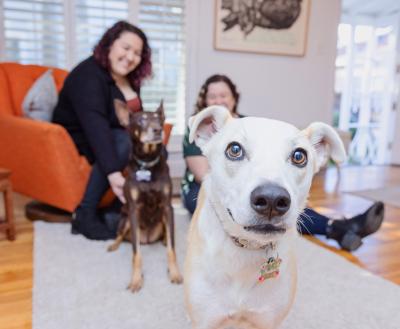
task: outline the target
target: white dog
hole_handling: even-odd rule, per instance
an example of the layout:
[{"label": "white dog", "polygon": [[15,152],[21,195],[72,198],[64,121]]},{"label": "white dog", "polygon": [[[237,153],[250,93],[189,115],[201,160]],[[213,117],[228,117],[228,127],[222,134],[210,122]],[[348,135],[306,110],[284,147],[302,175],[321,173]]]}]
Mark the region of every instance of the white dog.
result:
[{"label": "white dog", "polygon": [[208,159],[210,170],[203,182],[196,210],[193,217],[188,238],[189,243],[185,264],[184,280],[186,305],[193,327],[197,329],[238,328],[267,329],[276,328],[288,313],[295,295],[297,271],[293,243],[297,235],[296,225],[299,215],[304,209],[313,177],[325,160],[327,152],[337,163],[345,159],[344,147],[339,137],[333,129],[324,123],[314,123],[302,131],[287,123],[261,118],[252,117],[233,119],[225,107],[211,106],[190,119],[190,141],[194,140]]}]

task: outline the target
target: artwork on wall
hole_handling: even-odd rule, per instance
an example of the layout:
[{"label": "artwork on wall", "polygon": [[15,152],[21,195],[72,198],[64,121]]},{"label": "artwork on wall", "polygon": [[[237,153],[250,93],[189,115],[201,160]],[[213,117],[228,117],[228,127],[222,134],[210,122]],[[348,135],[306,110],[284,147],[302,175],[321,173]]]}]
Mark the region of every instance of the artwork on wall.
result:
[{"label": "artwork on wall", "polygon": [[310,5],[310,0],[215,0],[216,4],[215,19],[215,34],[214,38],[215,48],[219,50],[225,50],[249,52],[283,55],[304,56],[306,47],[307,33]]}]

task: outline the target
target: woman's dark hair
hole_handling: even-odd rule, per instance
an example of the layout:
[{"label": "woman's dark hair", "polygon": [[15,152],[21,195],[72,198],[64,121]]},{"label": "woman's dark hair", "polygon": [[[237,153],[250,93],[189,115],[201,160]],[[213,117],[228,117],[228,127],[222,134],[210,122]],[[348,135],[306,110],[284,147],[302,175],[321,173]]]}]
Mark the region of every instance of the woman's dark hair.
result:
[{"label": "woman's dark hair", "polygon": [[143,42],[143,46],[140,64],[131,72],[127,76],[128,79],[134,90],[139,91],[142,81],[147,77],[152,75],[151,50],[147,38],[143,31],[137,27],[125,21],[118,21],[104,33],[100,40],[94,48],[93,53],[95,59],[102,67],[108,70],[110,69],[109,55],[110,49],[115,40],[118,39],[123,32],[131,32],[137,35]]},{"label": "woman's dark hair", "polygon": [[233,113],[236,114],[237,112],[237,105],[239,101],[240,95],[237,90],[237,88],[235,84],[225,75],[220,74],[216,74],[209,77],[202,86],[199,92],[193,115],[199,112],[206,107],[207,107],[206,101],[206,97],[208,92],[208,88],[211,83],[223,82],[227,84],[235,100],[235,104],[233,109]]}]

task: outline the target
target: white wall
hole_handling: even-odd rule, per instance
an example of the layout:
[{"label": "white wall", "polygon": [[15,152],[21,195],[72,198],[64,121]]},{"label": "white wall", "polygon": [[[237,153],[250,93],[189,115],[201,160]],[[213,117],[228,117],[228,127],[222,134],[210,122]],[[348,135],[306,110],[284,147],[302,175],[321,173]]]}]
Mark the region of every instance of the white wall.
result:
[{"label": "white wall", "polygon": [[340,17],[340,0],[312,0],[311,5],[306,53],[304,57],[278,56],[262,54],[243,53],[227,51],[218,51],[213,48],[214,20],[214,0],[192,0],[188,9],[188,65],[187,94],[188,116],[192,111],[199,88],[207,77],[215,73],[223,73],[228,75],[237,85],[241,94],[239,110],[242,114],[264,116],[287,121],[299,126],[304,126],[313,121],[317,120],[331,123],[332,114],[334,82],[334,66],[336,54],[336,47],[337,27]]},{"label": "white wall", "polygon": [[[242,114],[268,117],[287,121],[303,128],[313,121],[323,121],[331,124],[333,103],[337,29],[340,17],[340,0],[312,0],[311,5],[306,52],[304,57],[294,57],[224,51],[218,51],[214,49],[214,20],[215,0],[188,0],[187,15],[187,73],[186,90],[187,117],[191,115],[200,87],[208,76],[217,73],[227,74],[236,84],[241,94],[239,110]],[[181,148],[182,136],[173,136],[169,146],[169,160],[172,177],[182,176],[184,170],[184,164],[182,160]]]}]

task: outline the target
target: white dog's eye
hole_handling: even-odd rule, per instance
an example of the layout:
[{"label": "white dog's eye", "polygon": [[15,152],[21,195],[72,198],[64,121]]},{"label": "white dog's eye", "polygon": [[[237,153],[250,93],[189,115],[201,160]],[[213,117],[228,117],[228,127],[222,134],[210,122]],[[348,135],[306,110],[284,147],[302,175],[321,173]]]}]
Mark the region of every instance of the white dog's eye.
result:
[{"label": "white dog's eye", "polygon": [[294,150],[291,156],[291,160],[293,164],[297,166],[302,168],[302,167],[306,166],[307,162],[307,153],[304,149],[300,148],[298,148]]},{"label": "white dog's eye", "polygon": [[225,154],[227,158],[234,161],[238,160],[242,160],[244,156],[244,151],[241,145],[237,142],[231,142],[227,147],[225,151]]}]

